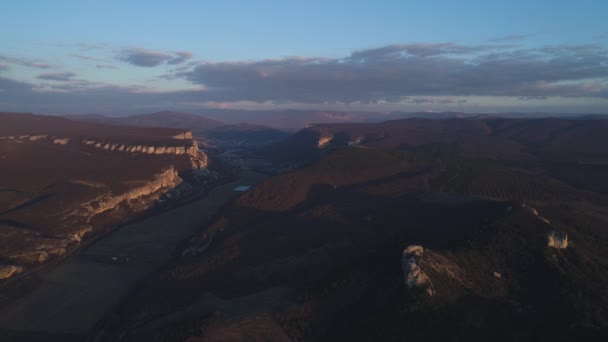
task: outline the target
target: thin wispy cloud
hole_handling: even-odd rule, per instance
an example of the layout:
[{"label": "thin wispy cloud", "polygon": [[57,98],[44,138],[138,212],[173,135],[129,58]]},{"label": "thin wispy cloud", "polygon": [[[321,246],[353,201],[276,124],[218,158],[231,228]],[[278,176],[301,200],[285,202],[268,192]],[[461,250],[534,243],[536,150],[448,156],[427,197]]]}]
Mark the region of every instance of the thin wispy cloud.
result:
[{"label": "thin wispy cloud", "polygon": [[467,99],[451,98],[432,98],[421,97],[419,98],[404,98],[403,97],[402,102],[408,103],[421,104],[462,104],[467,103]]},{"label": "thin wispy cloud", "polygon": [[76,45],[80,50],[85,51],[100,49],[103,49],[108,47],[108,44],[106,43],[91,43],[79,42],[81,43],[77,43]]},{"label": "thin wispy cloud", "polygon": [[72,72],[62,72],[60,73],[47,73],[38,75],[37,78],[42,80],[63,81],[71,81],[76,74]]},{"label": "thin wispy cloud", "polygon": [[531,35],[521,34],[511,34],[513,35],[509,35],[498,37],[488,39],[488,41],[493,42],[501,42],[518,41],[523,40],[529,37]]},{"label": "thin wispy cloud", "polygon": [[509,48],[513,46],[509,45],[463,45],[451,43],[416,43],[412,44],[406,44],[392,45],[376,48],[355,51],[351,54],[350,59],[369,58],[374,58],[383,57],[388,58],[413,56],[424,57],[428,57],[449,54],[459,55],[466,54],[471,54],[498,49]]},{"label": "thin wispy cloud", "polygon": [[96,68],[101,69],[117,69],[117,67],[113,65],[105,64],[98,64],[97,63]]},{"label": "thin wispy cloud", "polygon": [[76,58],[82,60],[100,62],[106,62],[109,60],[102,58],[96,57],[79,54],[70,54],[71,57]]},{"label": "thin wispy cloud", "polygon": [[518,97],[518,100],[526,101],[535,100],[545,100],[549,97],[545,96],[520,96],[522,97]]},{"label": "thin wispy cloud", "polygon": [[43,69],[47,69],[52,67],[52,65],[43,62],[39,60],[23,58],[19,58],[11,57],[0,55],[0,62],[4,62],[10,64],[21,65],[21,66],[37,68]]},{"label": "thin wispy cloud", "polygon": [[177,51],[179,52],[175,52],[175,56],[166,63],[171,64],[173,65],[176,64],[180,64],[188,60],[193,56],[191,52],[183,51]]}]

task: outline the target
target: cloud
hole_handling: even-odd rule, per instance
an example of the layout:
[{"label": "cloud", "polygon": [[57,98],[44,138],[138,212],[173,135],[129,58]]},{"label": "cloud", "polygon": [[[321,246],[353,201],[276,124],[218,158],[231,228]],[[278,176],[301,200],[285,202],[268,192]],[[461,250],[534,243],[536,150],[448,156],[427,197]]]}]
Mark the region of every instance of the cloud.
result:
[{"label": "cloud", "polygon": [[130,48],[121,50],[117,55],[117,59],[124,62],[137,66],[146,67],[154,67],[163,64],[179,64],[184,62],[192,57],[191,53],[186,51],[182,51],[171,53],[167,53],[158,51],[148,50],[140,48]]},{"label": "cloud", "polygon": [[107,62],[107,60],[105,59],[96,57],[88,56],[80,54],[70,54],[70,56],[78,59],[90,61],[103,62]]},{"label": "cloud", "polygon": [[403,102],[417,104],[462,104],[467,103],[467,99],[453,98],[435,98],[422,97],[418,98],[403,98],[401,101]]},{"label": "cloud", "polygon": [[200,90],[191,90],[155,92],[144,87],[111,85],[83,80],[73,80],[60,83],[37,84],[27,83],[4,77],[0,77],[0,111],[29,111],[51,113],[76,113],[84,111],[119,112],[134,108],[169,108],[181,103],[190,103],[198,101],[201,96]]},{"label": "cloud", "polygon": [[[36,111],[35,105],[48,106],[68,111],[99,111],[111,107],[116,111],[138,108],[192,108],[207,103],[247,103],[269,108],[276,106],[350,108],[417,108],[420,104],[445,108],[453,106],[461,110],[479,110],[481,104],[488,110],[493,110],[491,102],[506,103],[512,108],[533,108],[538,111],[536,99],[543,100],[543,106],[551,104],[546,110],[556,109],[563,111],[565,105],[583,110],[603,111],[608,109],[608,53],[605,47],[598,45],[557,45],[526,49],[501,45],[482,45],[468,46],[449,43],[439,44],[418,43],[386,46],[372,49],[355,51],[343,58],[303,57],[290,57],[253,61],[221,62],[184,62],[174,67],[167,68],[168,73],[158,77],[162,79],[184,80],[192,83],[192,89],[173,91],[154,90],[144,87],[122,87],[75,79],[72,73],[53,73],[40,75],[43,80],[62,81],[37,84],[25,83],[5,78],[0,83],[0,102],[5,110],[9,104],[16,110],[23,108]],[[160,63],[167,66],[173,58],[189,58],[189,54],[161,53]],[[479,96],[488,99],[480,102]],[[97,64],[103,68],[109,64]]]},{"label": "cloud", "polygon": [[446,54],[468,54],[477,53],[489,50],[512,47],[509,45],[483,45],[469,46],[450,43],[417,43],[411,44],[392,45],[376,48],[356,51],[352,53],[350,57],[352,59],[377,58],[392,58],[402,56],[411,56],[428,57]]},{"label": "cloud", "polygon": [[45,80],[60,81],[64,82],[67,81],[71,81],[74,76],[76,76],[76,74],[71,72],[64,72],[60,73],[51,73],[41,74],[36,77],[39,79]]},{"label": "cloud", "polygon": [[167,64],[172,64],[172,65],[176,64],[180,64],[186,61],[191,58],[192,58],[192,54],[191,52],[183,51],[178,51],[180,52],[175,52],[175,56],[167,62],[169,63]]},{"label": "cloud", "polygon": [[117,69],[117,67],[113,65],[105,64],[98,64],[97,63],[96,68],[101,69]]},{"label": "cloud", "polygon": [[102,49],[107,47],[109,45],[105,43],[91,43],[79,42],[81,43],[77,43],[76,45],[80,50],[85,51],[93,50],[98,49]]},{"label": "cloud", "polygon": [[510,35],[506,35],[506,36],[492,38],[488,39],[488,41],[493,42],[500,42],[513,41],[517,41],[525,39],[529,37],[529,35],[519,34],[514,34]]},{"label": "cloud", "polygon": [[357,103],[398,102],[407,97],[434,96],[494,96],[519,97],[534,96],[591,97],[608,98],[608,54],[605,48],[596,45],[562,46],[551,46],[535,49],[518,49],[511,46],[495,45],[467,46],[446,43],[442,44],[416,44],[394,45],[353,52],[350,56],[335,59],[317,58],[289,58],[255,61],[233,62],[204,62],[189,70],[175,72],[162,78],[182,78],[205,87],[205,100],[224,102],[233,101],[319,103]]},{"label": "cloud", "polygon": [[520,96],[522,97],[518,97],[518,99],[523,101],[536,100],[545,100],[549,97],[545,96]]},{"label": "cloud", "polygon": [[43,69],[47,69],[53,67],[49,64],[44,63],[39,60],[28,59],[22,58],[17,58],[0,55],[0,62],[4,62],[6,63],[18,65]]},{"label": "cloud", "polygon": [[0,64],[0,72],[5,71],[9,69],[9,66],[5,64]]}]

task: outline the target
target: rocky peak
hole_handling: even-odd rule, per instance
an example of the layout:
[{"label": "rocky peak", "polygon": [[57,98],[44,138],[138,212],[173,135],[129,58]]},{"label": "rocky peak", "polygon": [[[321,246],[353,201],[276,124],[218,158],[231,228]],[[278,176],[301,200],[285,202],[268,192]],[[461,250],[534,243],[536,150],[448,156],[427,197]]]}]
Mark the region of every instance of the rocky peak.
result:
[{"label": "rocky peak", "polygon": [[435,291],[434,290],[430,279],[417,263],[416,258],[421,258],[424,253],[424,249],[422,246],[414,245],[410,245],[403,251],[402,260],[402,264],[405,283],[410,289],[415,287],[424,290],[429,296],[433,296]]}]

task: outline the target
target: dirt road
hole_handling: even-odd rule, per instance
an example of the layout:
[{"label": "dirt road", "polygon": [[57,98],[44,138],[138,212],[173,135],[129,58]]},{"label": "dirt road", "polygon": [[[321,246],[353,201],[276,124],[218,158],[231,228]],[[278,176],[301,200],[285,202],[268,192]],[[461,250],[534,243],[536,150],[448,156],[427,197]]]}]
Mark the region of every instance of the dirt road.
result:
[{"label": "dirt road", "polygon": [[[180,242],[202,228],[222,205],[239,194],[232,190],[235,186],[243,184],[251,185],[261,181],[265,176],[246,171],[239,180],[213,189],[207,197],[172,210],[123,227],[96,242],[84,251],[51,270],[41,272],[42,284],[18,300],[0,309],[0,335],[11,336],[21,334],[56,333],[77,335],[85,333],[107,312],[119,303],[122,297],[130,291],[137,281],[144,278],[162,266],[171,259],[172,253]],[[125,256],[129,258],[129,264],[114,264],[107,262],[113,256]]]}]

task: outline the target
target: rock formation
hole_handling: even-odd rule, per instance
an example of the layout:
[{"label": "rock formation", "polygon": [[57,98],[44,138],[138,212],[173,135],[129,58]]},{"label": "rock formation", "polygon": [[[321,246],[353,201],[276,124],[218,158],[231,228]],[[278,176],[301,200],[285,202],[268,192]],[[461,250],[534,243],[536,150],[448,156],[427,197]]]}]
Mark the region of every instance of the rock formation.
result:
[{"label": "rock formation", "polygon": [[332,141],[333,137],[334,136],[328,136],[326,137],[320,137],[318,143],[318,147],[321,148],[325,147]]},{"label": "rock formation", "polygon": [[553,247],[559,249],[563,249],[567,248],[569,244],[568,239],[568,235],[564,232],[554,230],[549,233],[547,237],[548,241],[548,245],[549,247]]},{"label": "rock formation", "polygon": [[434,296],[434,290],[430,279],[417,263],[416,258],[420,258],[423,256],[424,250],[422,246],[414,245],[410,245],[403,251],[402,260],[402,264],[405,283],[410,289],[415,287],[423,290],[430,296]]},{"label": "rock formation", "polygon": [[[178,141],[171,141],[155,144],[132,144],[116,141],[110,141],[92,138],[88,138],[80,139],[80,143],[86,146],[105,151],[112,152],[136,153],[154,155],[185,155],[189,158],[192,168],[195,169],[206,167],[208,163],[207,156],[200,150],[196,141],[189,130],[185,132],[168,138],[167,140],[173,139]],[[58,145],[66,145],[70,143],[71,139],[67,137],[62,137],[43,135],[24,135],[20,136],[0,136],[0,140],[6,140],[17,143],[24,142],[46,142]]]},{"label": "rock formation", "polygon": [[8,278],[23,271],[23,268],[19,266],[11,265],[0,265],[0,280]]},{"label": "rock formation", "polygon": [[[142,186],[134,188],[120,194],[114,194],[110,192],[104,194],[90,201],[82,203],[78,209],[74,211],[63,212],[66,218],[70,216],[83,217],[87,217],[91,218],[94,216],[116,207],[121,203],[139,199],[154,194],[161,194],[175,187],[183,181],[178,175],[177,171],[171,165],[171,167],[156,175],[153,180]],[[83,231],[79,232],[71,238],[79,241],[88,230],[86,226]]]},{"label": "rock formation", "polygon": [[137,144],[126,144],[118,142],[106,142],[93,139],[82,139],[81,144],[111,152],[115,151],[129,153],[136,153],[154,155],[186,155],[190,160],[193,169],[196,169],[206,167],[208,162],[207,157],[199,148],[196,140],[192,139],[192,132],[186,132],[181,135],[173,137],[174,139],[187,140],[191,140],[186,143],[178,143],[149,145]]},{"label": "rock formation", "polygon": [[172,138],[177,139],[182,139],[184,140],[189,139],[193,139],[193,136],[191,131],[187,131],[182,134],[179,134],[172,137]]},{"label": "rock formation", "polygon": [[184,129],[164,128],[139,128],[83,123],[55,117],[0,113],[0,142],[3,152],[0,169],[10,171],[2,174],[2,180],[11,189],[0,194],[0,239],[3,243],[0,249],[0,279],[8,278],[17,273],[67,253],[96,231],[105,232],[108,228],[171,198],[180,198],[192,192],[193,188],[178,175],[192,173],[194,181],[204,184],[216,176],[204,169],[208,163],[206,154],[200,151],[192,133]]}]

